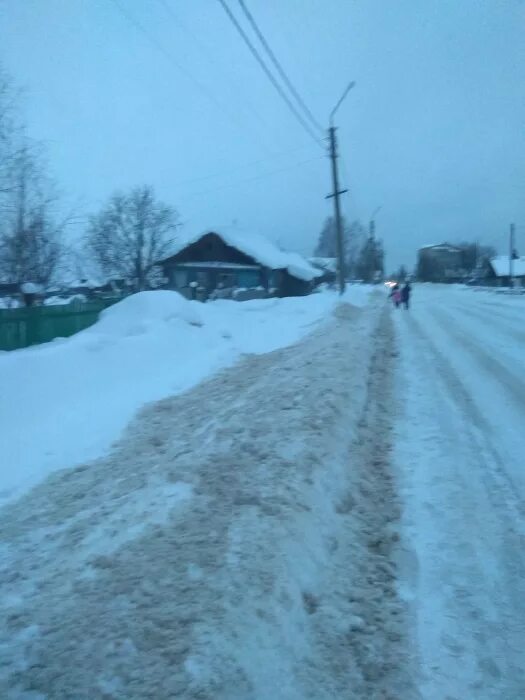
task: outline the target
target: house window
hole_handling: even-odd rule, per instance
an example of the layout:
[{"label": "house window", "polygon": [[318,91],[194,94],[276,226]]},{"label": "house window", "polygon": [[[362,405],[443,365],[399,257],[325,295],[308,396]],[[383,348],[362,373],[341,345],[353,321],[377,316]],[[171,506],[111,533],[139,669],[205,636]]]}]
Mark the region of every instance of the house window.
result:
[{"label": "house window", "polygon": [[177,288],[182,288],[188,286],[188,274],[186,270],[177,269],[172,272],[172,281],[173,285]]},{"label": "house window", "polygon": [[237,274],[237,286],[243,288],[253,288],[259,286],[261,282],[260,270],[239,270]]},{"label": "house window", "polygon": [[235,286],[235,276],[231,273],[221,273],[218,278],[218,286],[225,288],[230,288]]},{"label": "house window", "polygon": [[207,270],[198,270],[196,274],[196,281],[198,282],[199,286],[207,288],[209,283],[209,274]]}]

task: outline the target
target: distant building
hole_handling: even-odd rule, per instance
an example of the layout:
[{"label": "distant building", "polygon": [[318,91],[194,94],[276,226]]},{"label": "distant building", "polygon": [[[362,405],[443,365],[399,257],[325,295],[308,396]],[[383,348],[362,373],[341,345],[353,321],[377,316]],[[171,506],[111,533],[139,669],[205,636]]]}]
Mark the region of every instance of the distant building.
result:
[{"label": "distant building", "polygon": [[417,276],[420,281],[435,282],[450,282],[459,281],[463,279],[465,273],[462,267],[463,258],[461,248],[447,243],[433,245],[429,245],[419,249],[418,254]]},{"label": "distant building", "polygon": [[[493,258],[488,261],[483,272],[483,280],[485,284],[496,286],[510,286],[510,267],[508,255],[501,255]],[[525,256],[517,257],[512,260],[512,274],[514,282],[520,286],[525,286]]]},{"label": "distant building", "polygon": [[210,231],[180,243],[177,250],[169,257],[157,263],[162,269],[166,287],[178,291],[186,297],[203,301],[216,298],[231,298],[241,300],[274,296],[300,296],[310,293],[321,273],[300,255],[283,251],[262,236],[248,235],[237,231],[220,232]]}]

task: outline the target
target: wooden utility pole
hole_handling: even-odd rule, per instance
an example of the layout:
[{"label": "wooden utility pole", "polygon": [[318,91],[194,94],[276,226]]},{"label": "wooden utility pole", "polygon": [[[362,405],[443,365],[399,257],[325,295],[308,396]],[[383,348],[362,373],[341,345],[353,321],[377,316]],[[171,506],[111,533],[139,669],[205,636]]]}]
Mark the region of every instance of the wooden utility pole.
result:
[{"label": "wooden utility pole", "polygon": [[509,286],[513,288],[514,266],[515,242],[515,228],[514,223],[510,224],[509,247]]},{"label": "wooden utility pole", "polygon": [[333,187],[333,192],[326,198],[333,198],[337,241],[337,267],[339,291],[342,296],[345,290],[345,272],[344,249],[344,237],[343,226],[341,216],[339,196],[348,190],[339,190],[337,160],[336,128],[332,125],[329,129],[331,166]]}]

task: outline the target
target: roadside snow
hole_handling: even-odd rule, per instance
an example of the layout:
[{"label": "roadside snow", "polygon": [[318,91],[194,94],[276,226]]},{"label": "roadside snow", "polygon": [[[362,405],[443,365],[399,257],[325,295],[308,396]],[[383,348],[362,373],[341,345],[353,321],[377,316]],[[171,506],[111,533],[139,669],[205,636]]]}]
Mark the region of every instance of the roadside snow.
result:
[{"label": "roadside snow", "polygon": [[[135,418],[111,455],[90,465],[60,471],[0,511],[4,550],[0,570],[0,695],[8,700],[30,697],[102,700],[172,700],[329,700],[352,697],[357,700],[413,700],[404,616],[395,588],[396,571],[392,559],[398,512],[389,463],[391,400],[392,329],[380,297],[364,311],[346,304],[299,344],[267,354],[248,357],[183,394],[148,405]],[[263,303],[240,315],[265,314]],[[231,320],[230,306],[222,307]]]},{"label": "roadside snow", "polygon": [[[338,300],[336,293],[317,294],[306,297],[243,302],[219,301],[205,305],[187,301],[175,292],[157,291],[134,295],[105,311],[96,325],[72,337],[20,351],[0,353],[0,502],[17,495],[54,470],[92,460],[106,453],[138,409],[145,403],[185,391],[219,369],[232,365],[245,353],[265,353],[295,342],[310,331],[317,323],[328,319]],[[365,305],[370,291],[368,287],[349,287],[346,298],[355,305]]]}]

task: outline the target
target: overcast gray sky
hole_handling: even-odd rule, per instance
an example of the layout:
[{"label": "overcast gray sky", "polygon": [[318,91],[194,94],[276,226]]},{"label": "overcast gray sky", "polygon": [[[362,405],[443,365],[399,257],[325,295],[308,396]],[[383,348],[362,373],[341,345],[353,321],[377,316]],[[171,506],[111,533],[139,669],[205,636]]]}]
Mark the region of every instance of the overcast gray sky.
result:
[{"label": "overcast gray sky", "polygon": [[[294,119],[244,45],[217,0],[117,0],[146,33],[139,30],[112,0],[0,0],[0,62],[25,91],[24,110],[31,135],[46,142],[52,171],[69,202],[81,198],[84,211],[93,211],[115,190],[150,182],[162,198],[178,208],[188,233],[235,222],[290,247],[310,253],[325,217],[331,213],[329,164],[323,152]],[[358,83],[338,113],[342,181],[351,191],[342,199],[345,216],[366,220],[378,205],[377,231],[385,240],[388,269],[414,262],[418,245],[472,238],[495,245],[504,253],[509,221],[518,224],[519,251],[525,255],[525,2],[521,0],[245,0],[268,40],[317,120],[327,126],[329,112],[350,78]],[[228,0],[230,7],[242,21],[238,0]]]}]

